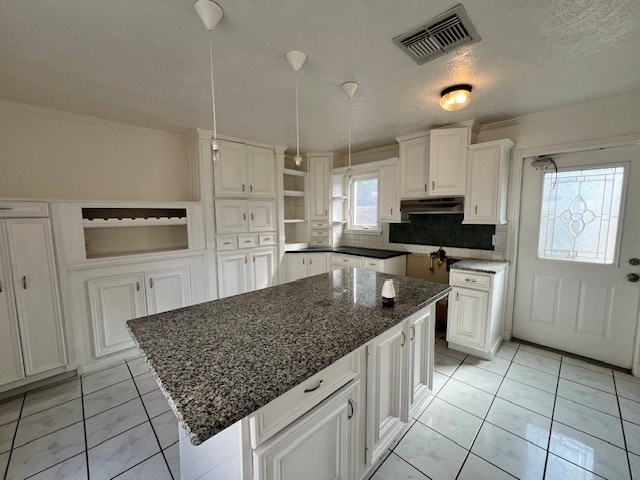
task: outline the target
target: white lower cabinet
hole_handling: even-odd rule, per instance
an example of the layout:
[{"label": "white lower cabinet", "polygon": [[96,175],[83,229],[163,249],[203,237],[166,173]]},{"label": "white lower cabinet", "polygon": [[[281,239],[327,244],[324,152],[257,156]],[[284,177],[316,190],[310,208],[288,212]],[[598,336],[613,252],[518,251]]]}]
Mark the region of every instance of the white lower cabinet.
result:
[{"label": "white lower cabinet", "polygon": [[0,295],[0,323],[2,327],[0,379],[0,385],[32,375],[44,373],[67,365],[67,357],[52,239],[49,218],[25,218],[0,221],[0,279],[2,283]]},{"label": "white lower cabinet", "polygon": [[323,253],[310,254],[306,253],[290,253],[286,255],[287,275],[287,281],[294,281],[316,275],[327,273],[327,254]]},{"label": "white lower cabinet", "polygon": [[217,269],[218,277],[219,298],[227,297],[269,287],[274,285],[276,253],[275,248],[264,248],[260,249],[244,250],[217,254],[218,265]]},{"label": "white lower cabinet", "polygon": [[131,319],[184,307],[192,304],[189,266],[175,268],[171,268],[131,273],[87,280],[87,286],[93,326],[95,356],[98,358],[125,350],[135,345],[126,327],[126,322]]},{"label": "white lower cabinet", "polygon": [[435,344],[435,304],[406,320],[409,331],[409,364],[408,407],[410,416],[418,416],[431,393],[433,380],[434,351],[429,347]]},{"label": "white lower cabinet", "polygon": [[469,272],[456,270],[452,270],[450,281],[453,288],[449,296],[447,329],[446,338],[450,348],[458,350],[484,358],[491,359],[501,343],[502,336],[504,292],[506,269],[494,274]]},{"label": "white lower cabinet", "polygon": [[355,381],[348,384],[316,408],[299,419],[286,429],[253,452],[254,475],[257,480],[298,480],[302,479],[335,480],[351,480],[356,478],[356,439],[358,434],[359,404],[359,383]]}]

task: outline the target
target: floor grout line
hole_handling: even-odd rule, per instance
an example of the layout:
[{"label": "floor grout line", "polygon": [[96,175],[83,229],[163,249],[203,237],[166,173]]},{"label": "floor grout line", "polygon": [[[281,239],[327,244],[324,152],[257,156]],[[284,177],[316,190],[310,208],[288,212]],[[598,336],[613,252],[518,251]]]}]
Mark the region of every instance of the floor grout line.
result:
[{"label": "floor grout line", "polygon": [[80,383],[81,402],[82,408],[83,428],[84,434],[85,452],[84,450],[86,466],[87,479],[90,480],[91,475],[90,474],[90,469],[88,451],[87,431],[86,422],[85,412],[84,408],[84,404],[83,385],[81,380]]},{"label": "floor grout line", "polygon": [[630,453],[628,449],[628,446],[626,438],[626,434],[624,426],[624,420],[622,414],[619,397],[617,393],[617,385],[615,375],[614,373],[613,376],[614,388],[616,392],[616,398],[618,409],[620,416],[620,422],[622,430],[623,440],[625,448],[626,453],[628,470],[630,475],[632,475],[631,463],[630,458]]},{"label": "floor grout line", "polygon": [[7,478],[13,453],[15,442],[17,435],[18,429],[20,424],[20,420],[22,415],[22,410],[23,410],[26,397],[26,392],[22,396],[22,402],[18,418],[16,422],[16,426],[15,428],[10,450],[9,451],[9,455],[7,459],[7,463],[3,477],[4,480]]},{"label": "floor grout line", "polygon": [[[543,479],[546,475],[551,445],[551,441],[553,429],[553,425],[555,413],[556,404],[557,404],[558,393],[560,381],[560,377],[558,374],[558,378],[556,384],[556,391],[554,397],[552,412],[552,419],[549,431],[547,442],[547,446],[544,466],[543,475]],[[561,371],[562,363],[562,356],[560,362],[560,367],[559,372]]]}]

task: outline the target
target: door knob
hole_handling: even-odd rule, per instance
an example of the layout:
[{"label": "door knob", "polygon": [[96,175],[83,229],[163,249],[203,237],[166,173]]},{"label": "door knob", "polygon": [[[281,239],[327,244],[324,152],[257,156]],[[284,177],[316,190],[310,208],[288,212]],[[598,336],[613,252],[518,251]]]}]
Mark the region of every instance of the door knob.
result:
[{"label": "door knob", "polygon": [[640,259],[638,258],[631,258],[628,263],[634,266],[640,265]]},{"label": "door knob", "polygon": [[635,273],[631,273],[627,274],[627,280],[630,282],[635,283],[639,281],[640,279],[640,275],[639,275]]}]

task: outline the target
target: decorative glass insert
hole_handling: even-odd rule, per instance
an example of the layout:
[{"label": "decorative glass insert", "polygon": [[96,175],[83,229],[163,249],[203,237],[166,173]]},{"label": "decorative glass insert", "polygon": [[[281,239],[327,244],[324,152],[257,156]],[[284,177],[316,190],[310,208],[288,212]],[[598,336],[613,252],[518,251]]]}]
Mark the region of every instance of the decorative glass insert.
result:
[{"label": "decorative glass insert", "polygon": [[350,224],[350,228],[355,229],[378,229],[378,176],[357,177],[354,177],[351,189],[350,207],[351,213]]},{"label": "decorative glass insert", "polygon": [[601,264],[613,264],[615,260],[623,191],[624,166],[600,168],[565,170],[557,172],[545,172],[543,179],[543,186],[538,253],[539,258]]}]

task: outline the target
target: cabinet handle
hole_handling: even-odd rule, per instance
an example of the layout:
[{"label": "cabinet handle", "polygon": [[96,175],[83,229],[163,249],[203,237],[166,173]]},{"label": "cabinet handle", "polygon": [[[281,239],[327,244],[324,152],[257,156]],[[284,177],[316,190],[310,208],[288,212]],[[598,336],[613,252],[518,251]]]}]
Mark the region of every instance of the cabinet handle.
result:
[{"label": "cabinet handle", "polygon": [[252,261],[254,264],[256,259],[255,255],[252,255]]},{"label": "cabinet handle", "polygon": [[318,389],[319,389],[323,382],[323,381],[321,378],[316,386],[312,387],[313,388],[308,388],[304,390],[304,393],[309,393],[317,390]]},{"label": "cabinet handle", "polygon": [[150,288],[153,288],[154,282],[153,283],[153,278],[150,278]]},{"label": "cabinet handle", "polygon": [[247,264],[248,262],[246,254],[244,258],[244,263]]},{"label": "cabinet handle", "polygon": [[243,243],[248,244],[248,243],[252,243],[254,241],[252,240],[244,240]]},{"label": "cabinet handle", "polygon": [[224,245],[229,245],[232,243],[230,242],[223,242]]},{"label": "cabinet handle", "polygon": [[254,218],[254,214],[252,212],[250,215],[250,218],[253,222]]},{"label": "cabinet handle", "polygon": [[349,399],[348,402],[349,411],[348,415],[348,419],[351,419],[354,415],[354,407],[353,403],[351,399]]},{"label": "cabinet handle", "polygon": [[26,276],[23,276],[22,279],[23,289],[27,290],[27,283]]},{"label": "cabinet handle", "polygon": [[2,293],[2,283],[0,280],[0,293]]},{"label": "cabinet handle", "polygon": [[325,208],[324,214],[327,215],[328,215],[328,212]]},{"label": "cabinet handle", "polygon": [[401,347],[405,347],[404,346],[406,342],[406,336],[404,332],[405,331],[401,332],[402,336],[402,342]]},{"label": "cabinet handle", "polygon": [[478,207],[479,206],[475,205],[475,212],[476,216],[478,212]]},{"label": "cabinet handle", "polygon": [[246,220],[246,213],[243,213],[243,220],[247,221]]},{"label": "cabinet handle", "polygon": [[310,257],[309,261],[309,264],[312,265],[312,259]]},{"label": "cabinet handle", "polygon": [[305,260],[303,257],[302,262],[303,266],[305,264]]},{"label": "cabinet handle", "polygon": [[412,335],[410,339],[410,341],[413,341],[415,338],[415,326],[413,325],[411,325],[411,329]]},{"label": "cabinet handle", "polygon": [[242,190],[244,193],[245,189],[245,184],[242,184]]},{"label": "cabinet handle", "polygon": [[390,211],[390,215],[393,215],[393,208],[391,208]]},{"label": "cabinet handle", "polygon": [[136,282],[136,291],[140,291],[140,286],[139,282]]},{"label": "cabinet handle", "polygon": [[432,181],[432,190],[435,190],[435,181]]},{"label": "cabinet handle", "polygon": [[253,192],[253,187],[254,186],[250,185],[250,192]]},{"label": "cabinet handle", "polygon": [[424,186],[424,190],[427,191],[428,190],[427,183],[425,183]]},{"label": "cabinet handle", "polygon": [[477,280],[475,279],[469,278],[465,278],[465,281],[468,282],[473,283],[477,283]]},{"label": "cabinet handle", "polygon": [[459,292],[456,292],[456,301],[460,300],[459,299]]}]

